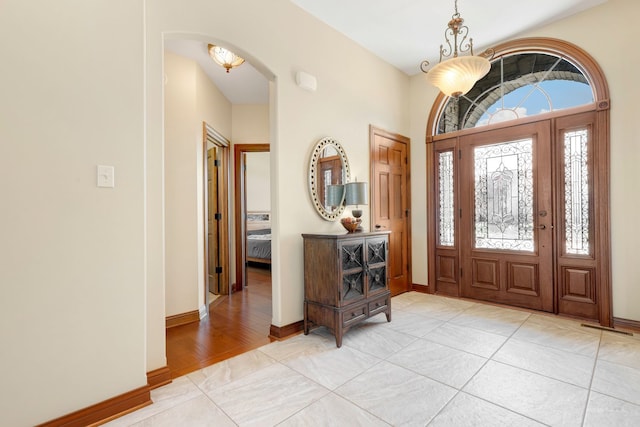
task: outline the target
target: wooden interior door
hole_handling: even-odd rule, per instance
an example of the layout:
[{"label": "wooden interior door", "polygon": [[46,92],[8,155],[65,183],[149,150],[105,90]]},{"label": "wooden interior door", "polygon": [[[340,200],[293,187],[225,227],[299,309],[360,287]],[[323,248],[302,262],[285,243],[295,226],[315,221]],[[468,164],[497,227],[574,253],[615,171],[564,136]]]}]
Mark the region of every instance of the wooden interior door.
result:
[{"label": "wooden interior door", "polygon": [[551,137],[549,120],[460,137],[460,185],[461,269],[460,276],[462,296],[551,312],[554,311],[553,238],[554,216],[552,186]]},{"label": "wooden interior door", "polygon": [[208,217],[207,221],[208,229],[207,237],[208,253],[208,272],[207,283],[209,291],[216,295],[220,294],[220,278],[221,272],[220,257],[219,222],[216,218],[220,213],[218,199],[219,201],[218,190],[218,176],[216,163],[217,155],[217,147],[207,149],[207,171]]},{"label": "wooden interior door", "polygon": [[371,127],[370,131],[371,149],[371,202],[372,206],[371,217],[372,229],[379,229],[392,231],[389,237],[389,264],[388,271],[390,292],[392,296],[411,290],[410,249],[410,206],[409,139],[402,136]]}]

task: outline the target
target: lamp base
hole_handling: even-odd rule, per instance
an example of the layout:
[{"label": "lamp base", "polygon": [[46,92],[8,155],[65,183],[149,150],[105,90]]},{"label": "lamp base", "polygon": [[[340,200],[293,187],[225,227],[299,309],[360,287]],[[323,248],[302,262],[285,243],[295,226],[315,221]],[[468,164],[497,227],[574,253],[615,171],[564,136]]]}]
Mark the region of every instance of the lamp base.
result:
[{"label": "lamp base", "polygon": [[353,217],[357,219],[355,220],[358,220],[358,226],[355,231],[357,232],[361,232],[364,230],[361,224],[361,219],[363,212],[361,209],[353,209],[352,212]]}]

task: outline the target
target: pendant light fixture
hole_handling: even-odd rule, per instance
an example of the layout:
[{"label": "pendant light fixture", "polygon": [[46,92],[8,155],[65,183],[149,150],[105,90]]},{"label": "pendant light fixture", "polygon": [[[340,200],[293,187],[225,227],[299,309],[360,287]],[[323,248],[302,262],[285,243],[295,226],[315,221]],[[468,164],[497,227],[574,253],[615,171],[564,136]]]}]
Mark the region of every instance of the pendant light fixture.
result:
[{"label": "pendant light fixture", "polygon": [[[488,73],[491,67],[488,57],[492,57],[492,51],[488,50],[484,52],[482,56],[473,56],[473,39],[468,37],[469,30],[460,14],[458,10],[457,0],[454,1],[455,11],[445,31],[445,44],[440,44],[440,58],[439,63],[429,70],[430,63],[425,60],[420,65],[421,70],[427,74],[426,79],[447,96],[457,97],[466,93],[483,77]],[[460,56],[458,55],[469,51],[470,55]]]},{"label": "pendant light fixture", "polygon": [[217,63],[226,69],[226,72],[229,73],[230,69],[240,66],[245,60],[234,53],[222,47],[210,44],[208,46],[208,52],[211,58]]}]

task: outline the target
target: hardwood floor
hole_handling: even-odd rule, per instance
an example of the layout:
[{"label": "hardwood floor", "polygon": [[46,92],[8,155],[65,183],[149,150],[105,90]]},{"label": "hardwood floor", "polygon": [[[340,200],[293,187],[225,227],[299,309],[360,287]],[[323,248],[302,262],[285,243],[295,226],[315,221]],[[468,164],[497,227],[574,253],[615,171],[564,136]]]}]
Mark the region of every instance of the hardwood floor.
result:
[{"label": "hardwood floor", "polygon": [[256,348],[273,341],[269,336],[272,315],[271,294],[271,273],[269,269],[259,266],[247,266],[247,287],[242,291],[218,298],[209,306],[209,316],[198,322],[171,328],[166,330],[167,362],[173,379],[191,372]]}]

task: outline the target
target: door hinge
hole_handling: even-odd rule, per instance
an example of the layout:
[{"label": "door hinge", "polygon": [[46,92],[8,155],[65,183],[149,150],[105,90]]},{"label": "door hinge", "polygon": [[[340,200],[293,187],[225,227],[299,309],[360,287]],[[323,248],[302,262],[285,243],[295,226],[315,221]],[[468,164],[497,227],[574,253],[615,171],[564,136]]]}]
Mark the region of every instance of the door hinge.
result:
[{"label": "door hinge", "polygon": [[462,210],[463,209],[459,208],[459,218],[462,218]]},{"label": "door hinge", "polygon": [[220,213],[215,213],[214,215],[214,219],[217,220],[222,220],[222,214]]},{"label": "door hinge", "polygon": [[215,268],[215,272],[216,274],[220,274],[224,271],[223,270],[222,266],[216,266]]},{"label": "door hinge", "polygon": [[221,165],[221,161],[219,159],[215,159],[213,162],[214,167],[220,167]]},{"label": "door hinge", "polygon": [[462,279],[463,275],[463,270],[464,269],[460,268],[460,276]]},{"label": "door hinge", "polygon": [[409,209],[405,209],[405,217],[409,217],[410,211]]},{"label": "door hinge", "polygon": [[459,159],[463,158],[462,157],[462,154],[460,149],[459,151]]}]

